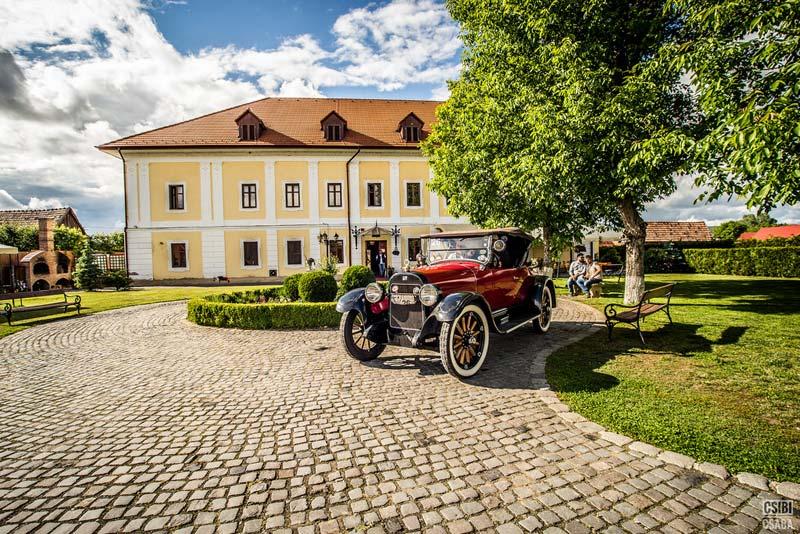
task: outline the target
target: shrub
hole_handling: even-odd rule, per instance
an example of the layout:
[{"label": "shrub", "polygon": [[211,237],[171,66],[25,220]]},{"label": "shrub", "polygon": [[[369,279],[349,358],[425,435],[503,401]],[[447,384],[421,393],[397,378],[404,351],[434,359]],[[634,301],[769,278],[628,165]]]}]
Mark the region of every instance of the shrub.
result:
[{"label": "shrub", "polygon": [[334,302],[318,303],[294,302],[250,304],[223,302],[206,297],[192,299],[188,305],[188,319],[200,325],[249,329],[293,329],[333,327],[338,326],[341,315],[336,311]]},{"label": "shrub", "polygon": [[290,301],[296,301],[300,299],[298,284],[301,277],[304,273],[297,273],[286,278],[283,283],[283,296]]},{"label": "shrub", "polygon": [[375,281],[375,277],[373,272],[368,267],[360,265],[354,265],[346,269],[343,274],[339,290],[337,293],[337,298],[342,296],[347,292],[353,289],[364,287],[370,283]]},{"label": "shrub", "polygon": [[305,273],[300,277],[298,288],[300,298],[305,302],[330,302],[334,300],[337,292],[337,286],[335,278],[330,273],[319,270]]},{"label": "shrub", "polygon": [[669,273],[688,272],[690,269],[684,257],[682,250],[670,244],[660,247],[652,247],[645,250],[645,272],[652,273]]},{"label": "shrub", "polygon": [[118,291],[131,289],[132,280],[128,275],[127,271],[123,269],[120,270],[110,271],[103,276],[103,285],[113,287]]},{"label": "shrub", "polygon": [[97,289],[102,285],[103,279],[103,274],[100,268],[94,261],[94,252],[90,244],[88,243],[84,246],[80,257],[77,263],[75,272],[73,278],[78,288],[82,289],[91,290]]},{"label": "shrub", "polygon": [[712,274],[775,277],[800,277],[800,247],[739,247],[728,249],[684,249],[685,258],[692,269],[699,273]]},{"label": "shrub", "polygon": [[282,287],[270,287],[246,291],[239,291],[206,296],[205,299],[213,302],[236,303],[244,304],[249,303],[282,302],[284,298]]},{"label": "shrub", "polygon": [[777,237],[764,240],[749,239],[736,241],[735,246],[738,247],[796,247],[800,246],[800,235],[785,238]]},{"label": "shrub", "polygon": [[336,257],[329,255],[320,260],[320,270],[328,273],[335,276],[338,272],[338,262]]}]

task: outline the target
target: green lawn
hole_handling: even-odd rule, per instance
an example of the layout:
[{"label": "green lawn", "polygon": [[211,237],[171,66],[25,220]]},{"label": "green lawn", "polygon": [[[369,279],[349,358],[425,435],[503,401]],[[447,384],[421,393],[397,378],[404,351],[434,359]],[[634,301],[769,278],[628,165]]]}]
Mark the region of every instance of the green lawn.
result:
[{"label": "green lawn", "polygon": [[[68,292],[68,295],[80,295],[82,300],[81,305],[81,314],[87,314],[130,306],[187,299],[201,295],[242,290],[251,290],[267,286],[237,286],[222,285],[211,287],[139,287],[126,291],[97,291],[93,292],[81,291]],[[75,315],[74,308],[67,313],[31,315],[23,315],[21,319],[13,318],[13,326],[9,327],[2,318],[0,326],[0,338],[34,325],[56,320],[67,320]],[[25,299],[25,304],[32,304],[42,302],[57,302],[61,297],[42,297],[35,299]]]},{"label": "green lawn", "polygon": [[[615,431],[660,447],[726,466],[731,472],[752,471],[779,480],[800,481],[800,319],[800,279],[773,279],[703,275],[648,275],[647,288],[674,281],[679,283],[672,299],[673,326],[661,312],[648,318],[643,327],[647,347],[642,348],[635,330],[627,325],[615,326],[612,342],[606,342],[606,330],[562,349],[547,359],[547,378],[564,402],[586,417]],[[605,283],[603,299],[576,299],[601,309],[609,302],[621,302],[622,285],[613,278]]]}]

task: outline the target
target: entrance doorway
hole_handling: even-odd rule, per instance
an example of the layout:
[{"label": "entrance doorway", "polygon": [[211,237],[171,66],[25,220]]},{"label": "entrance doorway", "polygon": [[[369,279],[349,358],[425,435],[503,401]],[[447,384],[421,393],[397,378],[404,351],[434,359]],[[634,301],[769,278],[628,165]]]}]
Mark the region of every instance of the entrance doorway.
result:
[{"label": "entrance doorway", "polygon": [[387,240],[383,239],[366,240],[364,248],[365,254],[365,263],[372,271],[376,277],[382,278],[386,276],[386,268],[388,267]]}]

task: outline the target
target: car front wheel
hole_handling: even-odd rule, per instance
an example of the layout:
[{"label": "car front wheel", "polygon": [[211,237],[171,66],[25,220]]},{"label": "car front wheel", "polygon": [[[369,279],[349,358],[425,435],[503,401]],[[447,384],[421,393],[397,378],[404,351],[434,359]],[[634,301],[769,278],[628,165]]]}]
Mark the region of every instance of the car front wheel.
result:
[{"label": "car front wheel", "polygon": [[440,355],[443,364],[448,373],[459,378],[468,378],[476,374],[483,364],[488,351],[489,341],[489,330],[487,318],[483,310],[477,305],[468,305],[460,313],[454,321],[443,323],[440,335]]},{"label": "car front wheel", "polygon": [[369,361],[378,357],[385,350],[385,344],[376,343],[368,339],[365,334],[366,325],[364,316],[357,310],[352,310],[343,314],[340,323],[340,334],[343,345],[350,356],[360,361]]},{"label": "car front wheel", "polygon": [[535,332],[543,334],[549,330],[552,319],[552,297],[550,288],[546,286],[543,289],[541,299],[541,311],[539,317],[533,321],[532,325]]}]

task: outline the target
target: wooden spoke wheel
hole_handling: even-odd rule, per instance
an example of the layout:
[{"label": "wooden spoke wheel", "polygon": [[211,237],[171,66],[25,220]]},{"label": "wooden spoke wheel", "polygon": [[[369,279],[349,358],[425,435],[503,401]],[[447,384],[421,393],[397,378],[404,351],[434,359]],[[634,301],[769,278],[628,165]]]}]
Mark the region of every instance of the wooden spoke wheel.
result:
[{"label": "wooden spoke wheel", "polygon": [[352,310],[342,315],[340,322],[340,335],[343,345],[350,356],[360,361],[367,361],[375,359],[382,353],[385,348],[385,344],[377,343],[368,339],[365,332],[366,328],[365,317],[357,310]]},{"label": "wooden spoke wheel", "polygon": [[541,299],[541,308],[539,317],[533,321],[532,325],[535,332],[544,334],[549,330],[552,320],[552,296],[550,288],[546,286],[544,286]]},{"label": "wooden spoke wheel", "polygon": [[477,305],[467,305],[453,322],[443,323],[440,335],[440,354],[444,367],[450,374],[459,378],[467,378],[476,374],[482,366],[488,352],[489,338],[489,330],[487,317],[483,310]]}]

